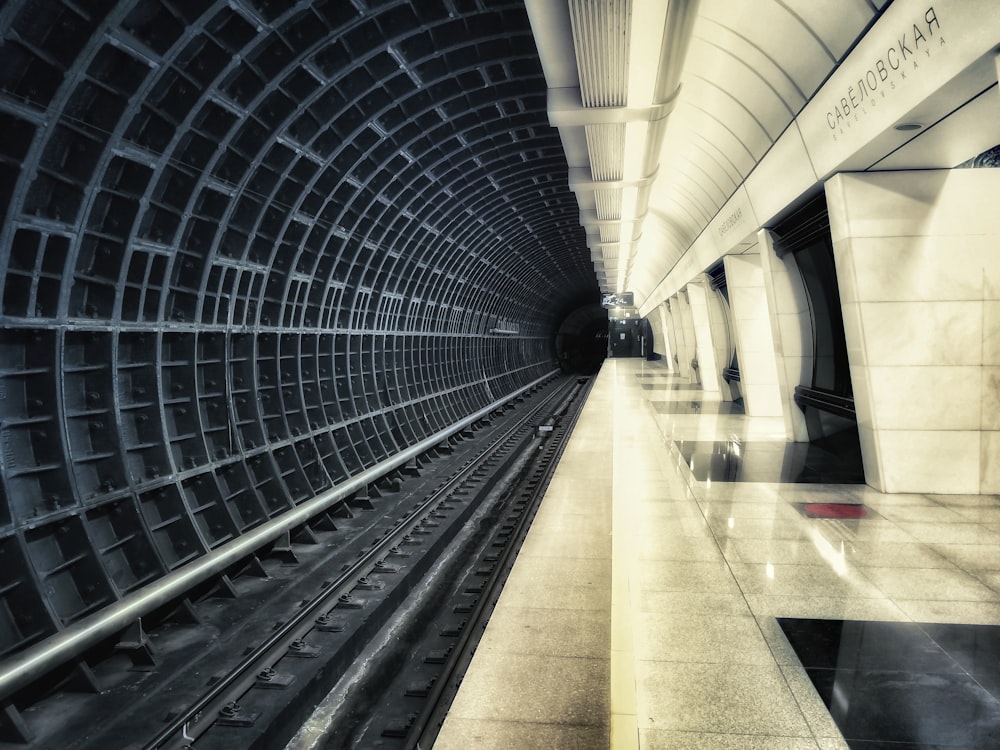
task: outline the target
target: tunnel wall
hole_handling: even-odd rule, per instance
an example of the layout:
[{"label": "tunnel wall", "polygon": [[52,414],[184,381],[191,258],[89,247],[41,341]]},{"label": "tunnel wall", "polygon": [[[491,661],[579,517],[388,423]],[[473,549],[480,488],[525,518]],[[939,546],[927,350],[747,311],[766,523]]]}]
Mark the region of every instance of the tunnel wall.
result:
[{"label": "tunnel wall", "polygon": [[320,2],[145,0],[25,0],[0,8],[0,216],[0,287],[0,655],[9,654],[113,602],[535,379],[554,367],[553,330],[576,299],[597,290],[557,136],[545,122],[545,85],[520,3],[453,4]]}]

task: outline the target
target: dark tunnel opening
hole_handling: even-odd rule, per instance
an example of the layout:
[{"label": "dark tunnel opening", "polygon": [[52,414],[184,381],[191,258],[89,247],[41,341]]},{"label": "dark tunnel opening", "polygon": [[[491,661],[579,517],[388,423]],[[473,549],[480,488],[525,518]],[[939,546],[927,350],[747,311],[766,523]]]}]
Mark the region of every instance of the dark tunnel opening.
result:
[{"label": "dark tunnel opening", "polygon": [[[0,445],[0,584],[0,655],[9,656],[166,576],[556,369],[557,325],[581,298],[597,295],[597,284],[558,134],[546,121],[546,86],[522,3],[394,2],[390,3],[146,0],[12,0],[0,7],[0,216]],[[582,364],[594,364],[586,347],[576,347]]]},{"label": "dark tunnel opening", "polygon": [[568,315],[559,327],[555,342],[556,355],[562,371],[569,374],[591,375],[597,372],[607,355],[608,341],[608,311],[599,304],[595,303],[578,308]]}]

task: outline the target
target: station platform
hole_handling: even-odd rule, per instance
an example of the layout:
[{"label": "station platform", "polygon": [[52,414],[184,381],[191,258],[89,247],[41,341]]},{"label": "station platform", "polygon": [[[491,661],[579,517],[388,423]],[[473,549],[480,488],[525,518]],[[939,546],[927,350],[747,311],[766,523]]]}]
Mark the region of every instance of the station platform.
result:
[{"label": "station platform", "polygon": [[599,375],[434,748],[440,750],[539,748],[830,750],[891,747],[1000,747],[1000,496],[887,495],[868,488],[835,459],[786,450],[781,419],[751,417],[671,373],[662,362],[609,358]]}]

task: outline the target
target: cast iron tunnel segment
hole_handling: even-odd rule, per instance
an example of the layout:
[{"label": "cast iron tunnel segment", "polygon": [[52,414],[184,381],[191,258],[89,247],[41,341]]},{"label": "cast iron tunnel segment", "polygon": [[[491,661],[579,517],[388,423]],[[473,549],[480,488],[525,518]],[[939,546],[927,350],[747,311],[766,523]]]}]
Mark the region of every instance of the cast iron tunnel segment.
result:
[{"label": "cast iron tunnel segment", "polygon": [[[227,572],[235,570],[260,575],[260,557],[279,558],[285,566],[298,564],[303,549],[292,550],[291,540],[303,541],[303,531],[307,532],[305,542],[316,541],[308,526],[336,528],[359,511],[374,509],[371,487],[382,476],[467,426],[478,422],[480,415],[474,414],[445,431],[420,443],[397,456],[303,505],[294,516],[286,514],[227,545],[175,575],[154,584],[118,605],[109,607],[35,648],[30,648],[18,657],[4,662],[5,671],[0,675],[5,691],[21,706],[47,694],[46,684],[52,685],[51,669],[63,673],[58,664],[76,656],[86,659],[102,658],[103,644],[109,638],[116,638],[123,622],[150,614],[158,618],[172,619],[175,611],[183,613],[191,607],[188,603],[217,590],[221,584],[213,581],[227,581]],[[9,715],[13,736],[29,739],[29,733],[20,732],[20,718],[12,704]],[[351,538],[340,536],[346,554],[353,554]],[[28,688],[17,695],[10,692],[20,687]],[[534,393],[536,388],[530,385],[524,390]],[[82,668],[87,669],[87,661],[80,661]],[[407,517],[414,515],[412,509],[406,512]],[[46,679],[32,685],[31,680]]]},{"label": "cast iron tunnel segment", "polygon": [[[517,461],[526,444],[535,442],[533,432],[542,414],[550,412],[552,402],[566,398],[568,391],[580,392],[579,384],[566,383],[510,425],[461,470],[424,501],[392,533],[376,541],[313,600],[302,604],[268,639],[212,685],[211,689],[179,714],[145,747],[152,748],[182,746],[184,738],[196,738],[207,732],[198,746],[223,747],[251,741],[246,735],[227,734],[228,728],[257,725],[260,712],[271,711],[270,721],[281,724],[274,716],[275,696],[255,700],[249,691],[264,670],[271,668],[280,673],[293,669],[282,659],[301,656],[304,649],[315,649],[307,655],[329,659],[337,643],[321,642],[309,633],[325,630],[351,635],[340,647],[357,652],[363,642],[362,629],[370,638],[383,622],[395,622],[401,602],[442,555],[453,554],[453,539],[493,491],[493,483]],[[453,645],[427,651],[422,661],[427,664],[451,665]],[[388,577],[377,574],[373,567],[379,560],[400,559],[400,564]],[[476,469],[491,456],[498,462],[486,483]],[[498,586],[497,580],[473,576],[479,581],[477,594]],[[501,568],[515,547],[504,541],[505,550],[494,567]],[[472,495],[448,500],[460,486],[470,491]],[[451,625],[450,629],[461,639],[467,627]],[[507,539],[512,530],[497,529],[497,538]],[[361,580],[375,580],[377,576],[381,585],[366,586]],[[362,607],[365,611],[360,620],[349,618]],[[439,700],[438,690],[431,690],[431,704]],[[517,509],[522,527],[529,516]],[[482,607],[474,610],[471,621],[476,622]],[[268,728],[258,728],[261,733],[273,740]],[[399,546],[408,546],[410,551],[400,554]],[[438,520],[428,525],[431,516]],[[329,627],[337,616],[335,628]]]},{"label": "cast iron tunnel segment", "polygon": [[398,2],[365,9],[339,0],[302,4],[217,0],[9,0],[0,13],[0,363],[0,657],[11,659],[186,571],[276,522],[302,533],[299,513],[313,501],[544,376],[555,361],[552,337],[567,312],[597,298],[597,286],[558,136],[547,124],[544,82],[523,5],[512,0],[459,8],[442,2]]}]

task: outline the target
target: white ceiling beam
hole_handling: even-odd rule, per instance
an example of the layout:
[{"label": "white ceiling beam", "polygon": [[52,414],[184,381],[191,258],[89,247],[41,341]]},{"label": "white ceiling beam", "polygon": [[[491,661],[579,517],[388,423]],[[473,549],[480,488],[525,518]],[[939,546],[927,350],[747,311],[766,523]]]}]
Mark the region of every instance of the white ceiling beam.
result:
[{"label": "white ceiling beam", "polygon": [[665,118],[673,110],[676,100],[672,98],[658,104],[640,107],[585,107],[582,102],[582,95],[578,87],[565,87],[563,88],[549,88],[547,94],[547,105],[550,124],[556,127],[583,127],[589,125],[612,124],[635,122],[646,122]]},{"label": "white ceiling beam", "polygon": [[642,188],[649,187],[655,178],[655,173],[634,179],[612,180],[596,180],[591,177],[591,171],[589,167],[569,167],[568,180],[570,189],[575,192],[590,191],[605,189],[636,188]]},{"label": "white ceiling beam", "polygon": [[[568,184],[576,194],[601,286],[611,282],[624,292],[657,170],[666,119],[676,104],[681,69],[697,9],[697,0],[670,0],[665,4],[625,0],[604,5],[585,5],[587,0],[525,0],[548,89],[548,122],[558,128],[569,167]],[[596,219],[597,191],[617,191],[621,197],[615,211],[605,204],[609,193],[601,192],[604,211],[617,216],[618,233],[608,233],[610,222]],[[594,127],[625,124],[623,138],[595,137]],[[599,64],[605,54],[616,59],[624,43],[625,64],[605,71]],[[586,79],[588,96],[597,97],[592,103],[619,103],[625,106],[585,106],[580,81]],[[600,242],[602,227],[606,236],[620,236],[622,241]],[[594,173],[623,178],[611,180],[594,180]],[[603,254],[606,249],[618,257],[610,264]],[[592,143],[588,144],[586,127],[591,129]],[[627,32],[623,43],[618,35],[620,30]],[[655,67],[648,64],[649,59],[659,59]],[[627,76],[617,77],[627,68]]]}]

